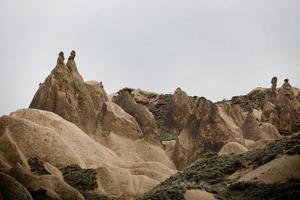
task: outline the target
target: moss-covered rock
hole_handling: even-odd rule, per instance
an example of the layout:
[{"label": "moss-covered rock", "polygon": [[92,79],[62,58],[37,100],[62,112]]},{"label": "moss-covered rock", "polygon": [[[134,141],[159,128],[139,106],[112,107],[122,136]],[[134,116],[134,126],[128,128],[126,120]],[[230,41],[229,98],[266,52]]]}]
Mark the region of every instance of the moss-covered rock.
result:
[{"label": "moss-covered rock", "polygon": [[85,191],[81,192],[86,200],[122,200],[122,199],[114,197],[110,197],[100,194],[93,192],[88,191]]},{"label": "moss-covered rock", "polygon": [[82,169],[79,165],[75,164],[62,168],[61,170],[63,174],[64,180],[69,184],[77,189],[82,190],[90,190],[94,189],[98,187],[96,175],[97,173],[95,169]]},{"label": "moss-covered rock", "polygon": [[256,168],[282,155],[287,154],[291,155],[300,154],[300,133],[291,136],[287,136],[268,145],[263,148],[237,155],[229,154],[219,156],[212,153],[204,155],[184,170],[175,174],[139,198],[140,200],[151,199],[182,199],[186,190],[191,189],[202,189],[214,194],[220,199],[275,199],[299,199],[300,189],[299,191],[300,180],[291,180],[285,183],[272,184],[246,183],[236,183],[234,180],[226,178],[239,170],[247,168]]},{"label": "moss-covered rock", "polygon": [[293,200],[300,199],[300,180],[290,180],[284,183],[270,184],[257,183],[247,182],[241,182],[235,183],[229,186],[226,191],[224,196],[220,197],[223,199],[242,200],[263,200],[267,199],[272,200]]}]

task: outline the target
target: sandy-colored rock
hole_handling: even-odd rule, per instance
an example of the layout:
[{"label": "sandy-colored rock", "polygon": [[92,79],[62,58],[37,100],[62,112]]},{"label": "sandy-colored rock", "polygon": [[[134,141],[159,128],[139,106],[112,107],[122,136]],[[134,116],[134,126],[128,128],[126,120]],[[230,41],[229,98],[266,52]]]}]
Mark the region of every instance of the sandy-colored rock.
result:
[{"label": "sandy-colored rock", "polygon": [[246,147],[236,142],[229,142],[225,144],[221,149],[218,154],[220,155],[227,154],[239,154],[247,152],[249,150]]},{"label": "sandy-colored rock", "polygon": [[[260,140],[249,142],[246,146],[251,152],[251,150],[260,149],[271,143],[275,141],[274,139],[260,139]],[[249,139],[248,141],[250,141]]]},{"label": "sandy-colored rock", "polygon": [[275,104],[278,111],[279,124],[277,125],[279,131],[286,133],[290,133],[294,124],[300,123],[300,103],[294,94],[292,87],[289,83],[287,79],[286,79],[284,83],[280,89],[279,90],[278,95],[276,100],[276,104]]},{"label": "sandy-colored rock", "polygon": [[276,126],[278,126],[279,122],[278,113],[276,109],[275,105],[268,101],[266,101],[266,103],[264,105],[261,118],[261,121],[270,123]]},{"label": "sandy-colored rock", "polygon": [[176,141],[177,140],[172,140],[168,141],[163,141],[162,143],[164,147],[165,151],[169,157],[171,157],[175,149]]},{"label": "sandy-colored rock", "polygon": [[223,119],[230,130],[236,134],[234,135],[241,135],[241,129],[240,129],[246,117],[245,113],[242,110],[240,106],[236,104],[226,103],[221,103],[223,104],[218,104],[219,114],[222,119]]},{"label": "sandy-colored rock", "polygon": [[156,101],[158,99],[159,95],[159,94],[152,92],[147,91],[139,89],[135,89],[130,93],[132,94],[134,98],[137,103],[142,104],[147,106],[152,103]]},{"label": "sandy-colored rock", "polygon": [[85,85],[89,92],[92,100],[93,101],[93,105],[95,108],[97,112],[101,111],[102,107],[104,102],[108,101],[108,97],[104,89],[101,85],[100,82],[94,81],[87,81],[86,80]]},{"label": "sandy-colored rock", "polygon": [[191,190],[187,190],[184,195],[185,200],[216,200],[216,199],[213,194],[205,191],[206,190],[193,189]]},{"label": "sandy-colored rock", "polygon": [[225,113],[221,107],[214,104],[210,101],[202,97],[200,98],[196,98],[193,103],[193,113],[189,119],[184,130],[180,134],[176,142],[175,148],[172,157],[174,162],[178,169],[182,169],[193,162],[202,154],[208,152],[218,152],[227,141],[233,139],[238,138],[242,138],[241,133],[238,131],[239,129],[234,119]]},{"label": "sandy-colored rock", "polygon": [[300,124],[300,99],[296,97],[299,96],[298,89],[291,86],[288,79],[284,79],[284,84],[280,87],[276,93],[273,92],[272,98],[267,99],[266,103],[264,104],[262,116],[262,121],[271,123],[276,126],[280,133],[289,134],[298,131],[294,127]]},{"label": "sandy-colored rock", "polygon": [[144,136],[147,140],[155,143],[159,143],[161,141],[160,140],[155,119],[153,115],[148,109],[147,107],[141,104],[136,103],[132,94],[131,96],[131,90],[124,89],[120,91],[119,91],[117,96],[113,99],[113,102],[117,104],[121,107],[129,114],[134,117],[144,134]]},{"label": "sandy-colored rock", "polygon": [[288,181],[288,180],[293,179],[299,179],[300,177],[300,155],[295,155],[291,156],[282,156],[267,163],[251,171],[240,178],[239,181],[245,181],[262,182],[267,184],[271,184]]},{"label": "sandy-colored rock", "polygon": [[47,175],[37,176],[33,174],[28,170],[24,169],[21,165],[17,165],[9,170],[8,173],[10,175],[17,179],[23,185],[29,190],[33,193],[37,192],[42,189],[42,190],[46,190],[46,195],[51,198],[53,199],[57,199],[74,200],[72,199],[84,200],[84,197],[80,194],[81,193],[66,183],[65,184],[64,180],[59,177],[58,177],[51,175]]},{"label": "sandy-colored rock", "polygon": [[257,121],[260,121],[261,120],[262,112],[261,110],[253,109],[252,111]]},{"label": "sandy-colored rock", "polygon": [[197,155],[194,151],[192,137],[191,138],[191,133],[187,130],[183,130],[176,140],[174,147],[173,153],[172,153],[171,157],[174,163],[178,169],[183,169],[190,164],[195,160],[196,160]]},{"label": "sandy-colored rock", "polygon": [[244,123],[241,128],[243,135],[244,138],[247,139],[253,140],[257,140],[261,139],[261,135],[262,135],[261,131],[259,127],[259,124],[254,115],[252,111],[250,111],[247,116],[247,117],[244,122]]},{"label": "sandy-colored rock", "polygon": [[[63,167],[73,164],[77,164],[83,168],[104,168],[110,172],[112,177],[118,177],[118,183],[112,186],[118,189],[120,197],[130,191],[130,196],[135,196],[139,195],[176,172],[174,164],[170,160],[167,155],[159,145],[151,145],[143,139],[133,139],[125,133],[123,134],[116,134],[112,131],[108,136],[87,135],[75,125],[65,120],[59,116],[50,112],[34,109],[23,109],[15,112],[8,116],[4,116],[0,118],[0,149],[9,165],[14,167],[21,163],[24,170],[29,171],[27,160],[33,157],[38,157],[45,162],[44,166],[46,170],[50,172],[52,178],[34,179],[32,184],[41,183],[48,185],[57,184],[57,179],[61,179],[61,175],[57,169]],[[102,184],[108,183],[106,177],[100,176],[104,179],[98,179],[99,187],[97,191],[103,194],[111,194]],[[49,193],[55,196],[59,194],[51,189]]]},{"label": "sandy-colored rock", "polygon": [[272,140],[280,139],[282,137],[275,126],[273,124],[269,123],[261,123],[259,126],[259,127],[261,130],[262,136],[261,134],[261,139],[274,139]]},{"label": "sandy-colored rock", "polygon": [[99,113],[101,123],[102,131],[106,133],[107,134],[109,134],[109,132],[113,132],[130,138],[137,139],[142,137],[143,133],[138,125],[136,121],[132,116],[127,113],[120,107],[116,104],[108,101],[104,103],[100,115]]}]

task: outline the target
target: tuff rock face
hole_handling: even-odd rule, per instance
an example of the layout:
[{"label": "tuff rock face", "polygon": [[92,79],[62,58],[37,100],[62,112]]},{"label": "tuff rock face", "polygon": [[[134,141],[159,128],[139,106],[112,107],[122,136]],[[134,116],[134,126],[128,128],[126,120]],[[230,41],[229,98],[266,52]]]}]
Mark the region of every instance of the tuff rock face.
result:
[{"label": "tuff rock face", "polygon": [[178,87],[172,95],[158,94],[146,94],[138,90],[129,89],[133,99],[144,99],[149,97],[147,101],[143,100],[141,104],[146,105],[155,117],[156,123],[162,140],[169,140],[168,136],[173,139],[172,146],[168,146],[168,152],[178,169],[182,169],[196,160],[198,156],[204,153],[213,151],[218,152],[227,141],[242,141],[241,126],[245,118],[245,114],[238,105],[227,104],[217,105],[204,98],[194,97],[190,97],[183,91]]}]

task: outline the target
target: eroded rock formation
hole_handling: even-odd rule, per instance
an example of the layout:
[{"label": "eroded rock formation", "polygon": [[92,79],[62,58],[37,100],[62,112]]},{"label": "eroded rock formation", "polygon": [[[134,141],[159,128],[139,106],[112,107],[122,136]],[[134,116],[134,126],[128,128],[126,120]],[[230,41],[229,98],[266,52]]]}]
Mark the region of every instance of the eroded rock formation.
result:
[{"label": "eroded rock formation", "polygon": [[75,58],[75,51],[72,51],[66,66],[63,61],[63,53],[59,53],[58,63],[51,73],[42,84],[36,93],[29,107],[53,112],[59,115],[65,119],[75,124],[88,134],[95,134],[99,132],[100,125],[98,121],[98,115],[101,110],[103,102],[108,100],[106,93],[100,86],[99,84],[95,84],[85,83],[78,72],[74,58]]}]

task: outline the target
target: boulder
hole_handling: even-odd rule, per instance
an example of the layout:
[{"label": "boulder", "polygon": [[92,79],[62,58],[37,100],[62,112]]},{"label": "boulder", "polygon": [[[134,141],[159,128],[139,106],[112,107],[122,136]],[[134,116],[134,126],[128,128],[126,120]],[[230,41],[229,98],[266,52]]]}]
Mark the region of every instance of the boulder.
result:
[{"label": "boulder", "polygon": [[229,142],[225,144],[221,149],[218,154],[220,155],[227,154],[239,154],[247,152],[249,150],[246,147],[236,142]]},{"label": "boulder", "polygon": [[260,124],[259,127],[261,131],[262,135],[261,134],[261,139],[272,139],[274,140],[282,138],[282,137],[275,126],[273,124],[269,123],[264,123],[264,122]]},{"label": "boulder", "polygon": [[204,190],[196,189],[190,189],[192,190],[187,190],[184,195],[185,200],[217,200],[212,193],[210,193]]}]

